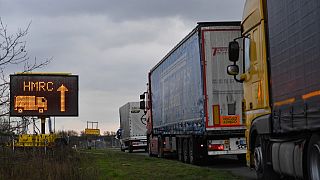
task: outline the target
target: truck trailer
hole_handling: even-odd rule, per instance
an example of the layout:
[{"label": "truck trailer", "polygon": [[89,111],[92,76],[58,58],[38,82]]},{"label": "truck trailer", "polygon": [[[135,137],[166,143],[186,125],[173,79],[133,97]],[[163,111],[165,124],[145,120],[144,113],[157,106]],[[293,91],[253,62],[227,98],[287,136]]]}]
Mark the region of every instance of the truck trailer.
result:
[{"label": "truck trailer", "polygon": [[176,155],[180,161],[193,164],[202,162],[209,156],[225,155],[229,154],[236,155],[241,159],[245,159],[246,145],[245,134],[245,120],[242,114],[242,108],[243,90],[241,85],[236,83],[234,79],[225,73],[228,62],[228,42],[239,36],[240,36],[240,22],[201,22],[179,43],[149,72],[148,85],[147,91],[140,95],[140,108],[145,109],[147,122],[147,128],[148,150],[150,156],[155,156],[162,157],[166,155]]},{"label": "truck trailer", "polygon": [[122,151],[128,150],[130,153],[137,149],[141,149],[146,150],[147,148],[146,129],[146,125],[143,119],[144,113],[140,108],[139,106],[139,102],[129,102],[119,108],[120,120],[120,128],[117,132],[117,136],[120,141],[121,148],[121,152]]},{"label": "truck trailer", "polygon": [[[259,179],[277,179],[287,176],[298,179],[320,180],[320,174],[320,60],[320,0],[247,0],[245,4],[242,23],[242,36],[229,43],[229,59],[235,63],[228,67],[228,74],[233,75],[236,81],[243,82],[244,92],[244,112],[247,125],[246,136],[248,145],[247,158],[247,165],[254,168]],[[242,49],[240,45],[244,47],[243,57],[244,67],[239,76],[239,67],[236,63]]]}]

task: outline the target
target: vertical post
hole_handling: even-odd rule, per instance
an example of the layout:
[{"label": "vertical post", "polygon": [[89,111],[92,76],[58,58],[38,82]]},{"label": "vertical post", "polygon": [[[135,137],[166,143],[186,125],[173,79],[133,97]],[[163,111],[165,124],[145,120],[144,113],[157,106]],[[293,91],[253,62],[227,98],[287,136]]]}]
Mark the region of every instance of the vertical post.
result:
[{"label": "vertical post", "polygon": [[33,118],[32,118],[33,122],[33,134],[36,134],[35,119]]},{"label": "vertical post", "polygon": [[12,141],[12,149],[14,153],[15,148],[14,150],[15,144],[14,139],[11,135]]},{"label": "vertical post", "polygon": [[9,122],[8,120],[9,126],[9,130],[11,130],[11,125],[10,116],[9,118]]},{"label": "vertical post", "polygon": [[41,134],[45,134],[45,118],[43,117],[41,117]]},{"label": "vertical post", "polygon": [[16,128],[17,134],[21,134],[20,133],[19,121],[17,119],[17,122],[16,120],[17,124]]},{"label": "vertical post", "polygon": [[55,132],[55,116],[54,118],[54,134]]},{"label": "vertical post", "polygon": [[47,139],[45,137],[44,147],[45,155],[47,151]]}]

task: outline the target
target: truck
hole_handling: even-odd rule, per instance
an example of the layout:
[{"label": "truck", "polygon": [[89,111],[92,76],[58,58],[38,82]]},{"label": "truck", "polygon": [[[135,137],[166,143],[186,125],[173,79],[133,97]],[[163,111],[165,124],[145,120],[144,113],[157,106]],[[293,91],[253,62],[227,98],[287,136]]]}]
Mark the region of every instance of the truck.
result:
[{"label": "truck", "polygon": [[17,111],[19,112],[17,113],[21,113],[25,110],[26,111],[35,110],[40,112],[38,113],[43,113],[45,109],[46,111],[47,109],[47,101],[44,97],[28,96],[15,96],[14,99],[14,110]]},{"label": "truck", "polygon": [[146,125],[143,116],[144,116],[144,112],[140,109],[139,102],[129,102],[119,108],[120,120],[120,127],[117,132],[117,137],[120,141],[120,147],[121,151],[123,151],[128,150],[130,153],[137,149],[141,149],[146,150],[147,145],[146,130]]},{"label": "truck", "polygon": [[181,161],[186,163],[197,164],[203,163],[208,157],[212,157],[220,155],[237,155],[240,160],[245,160],[246,147],[245,132],[245,119],[242,118],[242,107],[243,91],[242,86],[235,82],[233,78],[229,76],[225,73],[228,62],[228,42],[239,36],[240,36],[240,21],[230,22],[201,22],[157,64],[152,68],[149,74],[147,91],[140,95],[140,108],[145,110],[146,114],[147,128],[148,152],[150,156],[156,156],[160,157],[169,156],[175,156]]},{"label": "truck", "polygon": [[[227,71],[235,80],[243,83],[244,93],[244,114],[247,125],[246,135],[248,147],[247,152],[247,165],[255,169],[258,179],[277,179],[285,177],[300,179],[319,180],[320,176],[320,77],[320,0],[246,0],[241,25],[241,36],[235,39],[229,43],[229,59],[234,64],[227,66]],[[242,65],[238,65],[239,53],[243,54]]]}]

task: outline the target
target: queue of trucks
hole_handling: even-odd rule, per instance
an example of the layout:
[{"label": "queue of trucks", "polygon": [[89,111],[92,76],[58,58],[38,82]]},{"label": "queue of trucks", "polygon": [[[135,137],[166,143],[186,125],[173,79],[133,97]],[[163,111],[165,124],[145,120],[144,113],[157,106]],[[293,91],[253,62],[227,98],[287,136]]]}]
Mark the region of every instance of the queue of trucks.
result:
[{"label": "queue of trucks", "polygon": [[[200,23],[175,47],[150,71],[148,87],[147,91],[141,95],[142,102],[140,104],[141,112],[133,116],[131,107],[136,103],[128,103],[120,108],[120,128],[117,133],[122,143],[121,150],[128,150],[132,153],[134,141],[138,141],[132,132],[137,131],[141,132],[142,125],[146,141],[146,149],[150,156],[154,156],[163,157],[167,155],[176,155],[180,161],[193,164],[201,163],[207,160],[208,156],[227,155],[231,154],[238,156],[239,160],[244,161],[247,147],[245,137],[245,122],[243,118],[242,109],[243,90],[242,85],[237,83],[233,78],[224,73],[228,63],[228,42],[240,36],[240,22],[206,22]],[[143,118],[146,120],[146,125],[141,124]],[[141,125],[132,126],[133,123]]]},{"label": "queue of trucks", "polygon": [[247,0],[244,7],[243,18],[241,22],[214,22],[200,23],[157,64],[149,71],[147,89],[141,96],[140,108],[146,113],[140,117],[146,119],[145,133],[147,141],[147,150],[150,156],[163,157],[167,155],[175,155],[181,162],[195,164],[204,162],[210,156],[233,154],[238,156],[239,160],[246,160],[248,166],[255,169],[258,179],[275,179],[288,178],[318,180],[320,176],[320,82],[319,76],[320,66],[320,0]]}]

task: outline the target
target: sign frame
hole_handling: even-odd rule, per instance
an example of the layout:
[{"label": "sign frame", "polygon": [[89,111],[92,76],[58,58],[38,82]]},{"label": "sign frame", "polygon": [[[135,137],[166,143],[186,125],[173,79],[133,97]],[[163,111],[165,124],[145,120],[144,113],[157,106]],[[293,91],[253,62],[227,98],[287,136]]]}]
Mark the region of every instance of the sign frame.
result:
[{"label": "sign frame", "polygon": [[79,116],[79,76],[68,73],[19,73],[15,74],[10,74],[10,116],[14,117],[29,116],[47,117],[54,116],[71,116],[75,117]]}]

